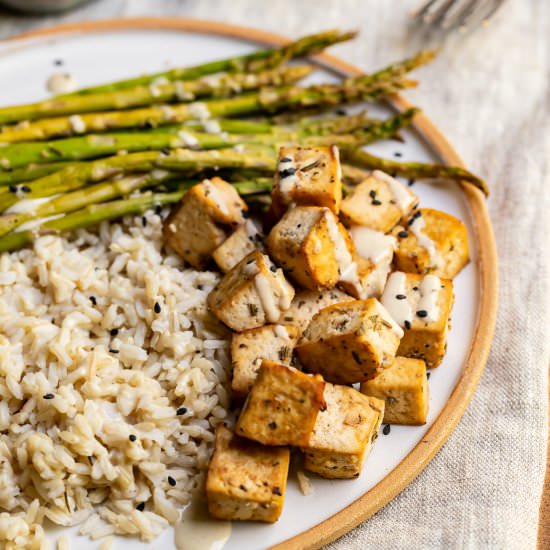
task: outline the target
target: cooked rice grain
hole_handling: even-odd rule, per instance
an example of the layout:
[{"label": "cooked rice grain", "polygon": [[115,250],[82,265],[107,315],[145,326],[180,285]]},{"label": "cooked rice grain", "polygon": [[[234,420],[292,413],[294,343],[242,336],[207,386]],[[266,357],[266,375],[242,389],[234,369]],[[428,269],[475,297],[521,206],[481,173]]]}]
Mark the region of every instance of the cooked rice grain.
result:
[{"label": "cooked rice grain", "polygon": [[[80,524],[80,532],[95,539],[116,534],[129,534],[150,541],[177,518],[178,511],[189,499],[207,465],[215,425],[224,419],[230,401],[227,388],[228,334],[206,310],[205,298],[217,281],[217,274],[183,269],[179,258],[162,250],[161,218],[150,212],[145,228],[140,218],[128,218],[117,224],[104,223],[95,231],[79,231],[65,238],[53,235],[41,236],[31,249],[0,255],[0,511],[0,548],[40,548],[45,537],[42,524],[44,518],[65,526]],[[175,414],[180,407],[187,408],[186,414]]]}]

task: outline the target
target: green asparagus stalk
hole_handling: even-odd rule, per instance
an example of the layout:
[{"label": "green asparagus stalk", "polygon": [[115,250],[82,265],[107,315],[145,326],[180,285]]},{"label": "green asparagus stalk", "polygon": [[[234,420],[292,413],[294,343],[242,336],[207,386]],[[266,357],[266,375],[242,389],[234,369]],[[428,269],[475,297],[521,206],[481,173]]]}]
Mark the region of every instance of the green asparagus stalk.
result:
[{"label": "green asparagus stalk", "polygon": [[185,188],[168,193],[161,193],[157,194],[149,193],[138,196],[115,201],[91,205],[59,218],[47,221],[35,229],[10,233],[0,237],[0,252],[16,250],[32,242],[40,236],[49,233],[57,233],[84,228],[106,221],[129,215],[135,215],[140,214],[158,205],[166,205],[178,202],[185,192]]},{"label": "green asparagus stalk", "polygon": [[394,93],[402,88],[414,85],[412,81],[367,82],[357,79],[356,83],[316,85],[308,87],[295,87],[267,88],[255,93],[246,94],[227,99],[213,100],[188,104],[165,105],[125,111],[111,111],[100,113],[92,113],[67,117],[47,118],[24,124],[4,127],[0,132],[0,142],[11,143],[26,141],[43,140],[59,136],[65,136],[143,126],[159,126],[183,122],[196,119],[208,119],[214,117],[230,117],[267,112],[275,112],[284,109],[297,109],[314,105],[332,105],[369,100],[374,101]]},{"label": "green asparagus stalk", "polygon": [[67,167],[71,163],[63,162],[55,162],[47,164],[30,164],[17,169],[6,171],[0,170],[0,193],[3,191],[8,191],[8,187],[24,182],[32,181]]},{"label": "green asparagus stalk", "polygon": [[88,184],[105,180],[123,173],[140,172],[147,172],[157,169],[190,173],[196,173],[210,169],[237,169],[252,170],[269,174],[275,170],[275,160],[272,147],[250,145],[242,147],[242,152],[232,149],[208,151],[196,151],[181,149],[166,152],[143,152],[110,157],[92,162],[73,165],[41,178],[24,186],[19,186],[11,193],[0,194],[0,211],[4,211],[18,201],[22,191],[25,198],[41,198],[78,189]]},{"label": "green asparagus stalk", "polygon": [[356,36],[357,32],[343,32],[336,30],[329,30],[319,33],[306,36],[279,48],[261,50],[250,54],[214,61],[191,67],[175,68],[167,71],[150,74],[83,89],[65,96],[110,92],[136,86],[146,86],[162,79],[162,80],[175,81],[195,80],[204,76],[222,72],[256,73],[277,67],[293,59],[317,53],[334,44],[352,39]]},{"label": "green asparagus stalk", "polygon": [[[342,146],[362,145],[376,140],[390,137],[398,130],[407,125],[416,111],[410,110],[383,121],[368,119],[362,114],[345,117],[335,117],[314,121],[305,121],[293,128],[272,128],[271,133],[247,134],[228,134],[223,132],[212,134],[190,130],[181,130],[176,134],[167,134],[144,132],[104,134],[69,138],[48,142],[17,143],[0,148],[0,163],[11,168],[19,168],[33,163],[37,164],[55,161],[78,161],[113,155],[120,151],[133,152],[174,148],[211,149],[224,148],[249,143],[282,144],[307,140],[311,145],[334,144]],[[351,132],[346,137],[345,131]],[[223,120],[218,124],[222,127]]]},{"label": "green asparagus stalk", "polygon": [[279,86],[296,82],[313,71],[315,67],[303,65],[277,68],[256,74],[240,73],[205,77],[197,80],[169,82],[163,84],[133,87],[111,92],[105,92],[81,96],[77,95],[63,98],[56,98],[30,104],[0,108],[0,125],[26,120],[33,120],[77,113],[85,113],[118,109],[126,109],[164,103],[181,102],[189,102],[201,97],[228,97],[244,91],[254,90],[267,86]]},{"label": "green asparagus stalk", "polygon": [[404,162],[386,159],[374,156],[366,151],[359,149],[344,149],[342,152],[343,159],[347,162],[355,166],[365,169],[372,170],[376,169],[408,178],[426,178],[469,182],[482,191],[485,196],[488,196],[489,190],[485,182],[464,168],[459,167],[428,163],[412,162]]}]

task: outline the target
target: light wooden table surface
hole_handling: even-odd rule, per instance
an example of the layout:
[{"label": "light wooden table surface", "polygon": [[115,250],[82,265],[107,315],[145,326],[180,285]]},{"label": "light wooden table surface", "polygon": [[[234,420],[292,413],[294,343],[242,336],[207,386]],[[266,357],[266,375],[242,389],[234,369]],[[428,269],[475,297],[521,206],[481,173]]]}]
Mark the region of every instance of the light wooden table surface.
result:
[{"label": "light wooden table surface", "polygon": [[[334,545],[336,549],[396,548],[394,532],[405,530],[411,546],[422,548],[491,548],[500,549],[535,548],[537,515],[546,459],[548,333],[550,318],[547,297],[550,293],[547,239],[550,232],[548,190],[550,183],[550,1],[526,0],[508,3],[492,24],[442,56],[419,75],[422,86],[406,95],[421,105],[463,157],[467,165],[487,179],[493,187],[489,205],[495,229],[500,259],[501,303],[494,344],[488,366],[469,409],[453,435],[418,480],[368,522]],[[92,19],[154,15],[211,18],[295,36],[328,27],[361,28],[359,40],[333,48],[333,53],[367,70],[411,53],[411,47],[404,38],[408,12],[419,0],[403,0],[398,3],[375,0],[280,0],[270,3],[245,0],[98,0],[65,15],[42,17],[20,16],[0,11],[0,38],[41,26]],[[546,496],[541,506],[539,550],[550,550],[550,467],[549,463]],[[437,491],[440,486],[453,487],[453,491]]]}]

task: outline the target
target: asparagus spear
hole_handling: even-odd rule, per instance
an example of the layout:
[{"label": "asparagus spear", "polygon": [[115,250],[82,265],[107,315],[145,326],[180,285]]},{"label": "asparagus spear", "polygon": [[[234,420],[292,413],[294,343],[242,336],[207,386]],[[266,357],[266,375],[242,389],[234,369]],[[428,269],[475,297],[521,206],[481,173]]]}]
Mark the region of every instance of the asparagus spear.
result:
[{"label": "asparagus spear", "polygon": [[24,190],[21,185],[11,193],[0,194],[0,211],[4,211],[18,201],[22,191],[25,198],[36,198],[49,196],[81,188],[90,183],[99,182],[123,173],[144,172],[160,169],[191,173],[195,173],[210,169],[247,169],[269,174],[275,170],[275,159],[272,148],[250,145],[243,147],[242,153],[232,149],[208,151],[195,151],[179,149],[168,152],[144,152],[114,156],[92,162],[72,165],[62,170],[40,178],[26,185]]},{"label": "asparagus spear", "polygon": [[360,149],[344,149],[342,152],[343,159],[347,162],[358,167],[370,170],[378,169],[387,172],[391,174],[395,174],[409,178],[432,178],[457,181],[466,181],[472,184],[483,192],[485,196],[488,196],[489,190],[485,182],[464,168],[459,167],[428,163],[412,162],[403,162],[380,158]]},{"label": "asparagus spear", "polygon": [[228,97],[240,92],[253,90],[268,86],[278,86],[295,82],[311,73],[315,67],[303,65],[278,68],[256,74],[240,73],[206,77],[197,80],[169,82],[162,84],[136,87],[110,92],[50,99],[36,103],[0,108],[0,125],[26,120],[32,120],[71,114],[140,107],[155,104],[178,102],[189,102],[201,97]]},{"label": "asparagus spear", "polygon": [[214,61],[191,67],[177,68],[166,71],[137,77],[83,89],[61,97],[84,94],[110,92],[134,86],[149,85],[160,79],[171,81],[180,80],[194,80],[204,76],[222,72],[256,73],[277,67],[292,59],[306,56],[317,53],[329,46],[340,42],[350,40],[356,36],[357,32],[343,32],[336,30],[330,30],[306,36],[279,48],[260,50],[250,54]]},{"label": "asparagus spear", "polygon": [[11,251],[23,247],[45,233],[58,233],[88,227],[104,221],[115,219],[127,215],[140,214],[158,205],[172,204],[180,200],[186,189],[181,189],[169,193],[163,193],[157,194],[149,193],[138,196],[115,201],[91,205],[62,217],[53,220],[47,221],[35,229],[10,233],[0,237],[0,252]]},{"label": "asparagus spear", "polygon": [[63,162],[55,162],[48,164],[30,164],[17,169],[6,171],[0,170],[0,194],[3,190],[7,191],[9,186],[15,185],[22,182],[27,182],[44,176],[60,170],[64,168],[71,163]]},{"label": "asparagus spear", "polygon": [[64,136],[140,126],[159,126],[183,122],[196,119],[207,119],[213,117],[229,117],[267,112],[275,112],[284,109],[297,109],[314,105],[329,105],[378,99],[396,92],[400,89],[414,85],[411,81],[363,82],[359,77],[355,82],[339,85],[335,84],[317,85],[306,87],[293,87],[267,88],[257,92],[231,98],[184,104],[153,106],[146,108],[123,111],[112,111],[43,119],[13,126],[4,127],[0,132],[0,142],[11,143],[24,141],[43,140],[58,136]]},{"label": "asparagus spear", "polygon": [[223,148],[248,143],[281,144],[306,140],[313,145],[328,143],[344,146],[359,145],[390,137],[399,129],[407,125],[416,111],[410,110],[383,121],[367,119],[364,113],[347,117],[336,117],[313,121],[304,121],[293,128],[272,128],[270,133],[248,134],[212,134],[190,130],[181,130],[176,134],[168,133],[164,134],[147,132],[121,133],[82,136],[47,142],[16,143],[0,149],[0,163],[13,168],[17,168],[33,163],[39,164],[55,161],[77,161],[112,155],[121,150],[131,152],[172,148],[212,149]]}]

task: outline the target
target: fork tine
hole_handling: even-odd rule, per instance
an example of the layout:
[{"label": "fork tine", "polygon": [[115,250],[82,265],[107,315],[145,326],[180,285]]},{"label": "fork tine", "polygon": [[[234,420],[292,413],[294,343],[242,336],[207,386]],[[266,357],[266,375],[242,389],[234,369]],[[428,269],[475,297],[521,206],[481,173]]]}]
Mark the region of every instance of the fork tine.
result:
[{"label": "fork tine", "polygon": [[465,4],[459,4],[458,7],[460,8],[453,13],[453,17],[449,17],[444,20],[442,24],[442,27],[447,30],[451,30],[456,28],[460,28],[465,25],[465,23],[473,14],[478,6],[479,6],[480,0],[466,0]]},{"label": "fork tine", "polygon": [[430,0],[426,2],[422,5],[422,6],[415,10],[413,10],[412,14],[415,18],[419,19],[423,19],[424,15],[430,11],[432,6],[438,2],[440,0]]},{"label": "fork tine", "polygon": [[444,19],[447,13],[451,10],[453,5],[455,4],[456,0],[443,0],[438,8],[425,15],[423,18],[423,21],[428,24],[437,25]]}]

